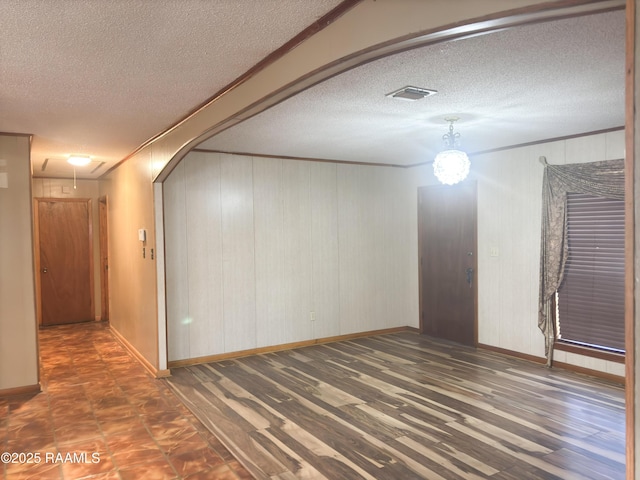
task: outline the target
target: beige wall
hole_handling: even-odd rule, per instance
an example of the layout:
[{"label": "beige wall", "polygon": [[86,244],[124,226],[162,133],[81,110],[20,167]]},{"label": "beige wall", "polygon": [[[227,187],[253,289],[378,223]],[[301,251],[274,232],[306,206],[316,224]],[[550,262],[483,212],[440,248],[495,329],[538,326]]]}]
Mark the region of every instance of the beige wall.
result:
[{"label": "beige wall", "polygon": [[[154,226],[154,204],[150,154],[148,149],[127,161],[100,181],[100,196],[106,195],[108,200],[109,243],[110,263],[109,267],[110,321],[112,327],[154,368],[159,368],[156,280],[156,260]],[[147,240],[145,246],[138,239],[138,229],[147,229]],[[147,253],[143,259],[143,247]]]},{"label": "beige wall", "polygon": [[[38,359],[36,331],[35,295],[33,249],[30,149],[30,139],[26,136],[0,135],[0,387],[0,391],[10,389],[38,385]],[[6,178],[8,189],[2,186]]]},{"label": "beige wall", "polygon": [[78,180],[74,189],[74,181],[70,179],[44,178],[33,178],[32,183],[32,192],[33,198],[76,198],[91,199],[92,211],[92,230],[94,293],[95,316],[96,320],[100,320],[102,316],[100,271],[99,218],[99,182],[96,180]]}]

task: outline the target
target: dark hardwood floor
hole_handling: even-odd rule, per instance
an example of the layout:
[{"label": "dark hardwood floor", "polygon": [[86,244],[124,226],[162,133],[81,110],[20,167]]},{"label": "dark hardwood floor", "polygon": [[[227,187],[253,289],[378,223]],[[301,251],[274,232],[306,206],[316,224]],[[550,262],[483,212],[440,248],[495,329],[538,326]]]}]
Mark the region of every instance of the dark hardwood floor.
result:
[{"label": "dark hardwood floor", "polygon": [[187,407],[209,428],[256,478],[309,479],[484,479],[623,479],[625,475],[624,388],[620,385],[479,350],[441,342],[413,333],[400,333],[359,339],[176,369],[168,382]]}]

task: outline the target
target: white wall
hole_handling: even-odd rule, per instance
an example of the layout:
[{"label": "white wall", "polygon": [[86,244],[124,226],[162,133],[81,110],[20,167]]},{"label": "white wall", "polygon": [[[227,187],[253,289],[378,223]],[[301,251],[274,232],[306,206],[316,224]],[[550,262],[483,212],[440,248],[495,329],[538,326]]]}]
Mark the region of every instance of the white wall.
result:
[{"label": "white wall", "polygon": [[[418,327],[417,186],[437,183],[430,165],[406,169],[245,157],[192,152],[165,181],[169,361],[338,335],[401,326]],[[624,132],[620,131],[472,156],[472,179],[478,182],[478,233],[479,343],[543,358],[544,342],[537,321],[542,174],[541,156],[556,164],[597,161],[624,157]],[[624,376],[624,365],[556,350],[554,357],[557,361]],[[309,321],[309,311],[316,311],[316,322]],[[498,257],[489,256],[490,248],[498,248]]]},{"label": "white wall", "polygon": [[35,303],[35,287],[33,253],[30,145],[30,138],[26,136],[14,136],[2,134],[0,140],[0,244],[0,391],[24,388],[37,388],[38,380],[38,360]]},{"label": "white wall", "polygon": [[[399,326],[418,326],[417,298],[416,241],[409,236],[415,218],[409,215],[412,196],[406,187],[408,170],[400,169],[246,157],[192,151],[178,166],[164,183],[168,344],[170,361]],[[315,321],[311,321],[310,312],[315,312]]]},{"label": "white wall", "polygon": [[[537,326],[541,221],[541,199],[543,167],[539,161],[539,156],[545,156],[550,164],[564,164],[624,158],[624,131],[608,133],[506,150],[472,157],[472,174],[478,185],[478,303],[479,343],[544,358],[544,338]],[[591,369],[624,376],[624,365],[556,350],[554,360]],[[414,169],[414,186],[435,183],[430,165]],[[489,254],[491,248],[498,248],[498,257]]]}]

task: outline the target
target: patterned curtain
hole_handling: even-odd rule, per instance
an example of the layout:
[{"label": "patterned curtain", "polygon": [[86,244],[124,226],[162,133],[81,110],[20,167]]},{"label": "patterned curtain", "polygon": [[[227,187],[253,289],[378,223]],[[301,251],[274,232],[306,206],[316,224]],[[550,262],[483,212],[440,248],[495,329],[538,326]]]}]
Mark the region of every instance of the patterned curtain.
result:
[{"label": "patterned curtain", "polygon": [[552,366],[553,348],[555,333],[551,312],[552,298],[562,282],[565,264],[568,254],[568,246],[566,242],[566,217],[565,213],[567,193],[579,193],[615,199],[624,199],[624,160],[616,160],[564,165],[549,165],[542,156],[541,160],[545,166],[543,181],[541,252],[540,265],[540,284],[538,325],[545,337],[545,352],[548,367]]}]

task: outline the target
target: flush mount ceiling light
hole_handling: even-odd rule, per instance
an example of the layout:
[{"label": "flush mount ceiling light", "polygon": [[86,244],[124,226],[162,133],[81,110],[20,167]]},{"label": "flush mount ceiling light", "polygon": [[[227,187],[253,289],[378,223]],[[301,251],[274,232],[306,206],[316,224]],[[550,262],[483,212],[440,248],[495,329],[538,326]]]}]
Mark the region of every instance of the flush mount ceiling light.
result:
[{"label": "flush mount ceiling light", "polygon": [[76,155],[72,155],[68,157],[67,162],[75,166],[84,166],[88,165],[91,161],[91,158],[88,156]]},{"label": "flush mount ceiling light", "polygon": [[77,166],[86,166],[91,162],[91,158],[89,156],[79,155],[70,155],[67,160],[69,164],[73,165],[73,188],[77,190],[76,169]]},{"label": "flush mount ceiling light", "polygon": [[443,135],[443,139],[445,143],[445,149],[436,155],[433,165],[435,175],[441,183],[448,185],[453,185],[465,179],[469,173],[470,167],[470,161],[466,153],[458,149],[460,134],[453,131],[453,123],[459,119],[456,117],[445,118],[445,120],[450,123],[449,132]]}]

